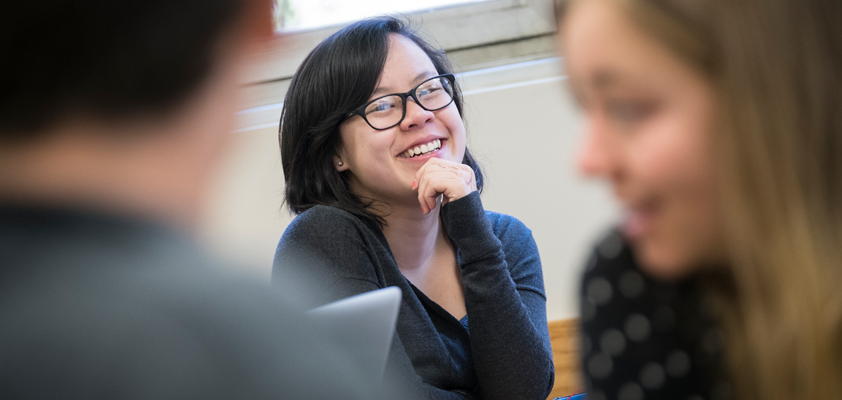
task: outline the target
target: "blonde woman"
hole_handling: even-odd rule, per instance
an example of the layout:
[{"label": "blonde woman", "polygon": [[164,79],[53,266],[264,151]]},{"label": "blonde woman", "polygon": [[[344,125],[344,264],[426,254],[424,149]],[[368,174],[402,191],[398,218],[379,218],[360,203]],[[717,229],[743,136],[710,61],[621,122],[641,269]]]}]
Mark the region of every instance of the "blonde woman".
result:
[{"label": "blonde woman", "polygon": [[560,34],[571,84],[589,122],[578,160],[582,172],[608,181],[628,213],[623,225],[599,243],[584,278],[582,287],[583,367],[591,399],[842,399],[842,293],[837,288],[842,279],[842,15],[842,1],[829,0],[576,0],[568,2],[560,14]]}]

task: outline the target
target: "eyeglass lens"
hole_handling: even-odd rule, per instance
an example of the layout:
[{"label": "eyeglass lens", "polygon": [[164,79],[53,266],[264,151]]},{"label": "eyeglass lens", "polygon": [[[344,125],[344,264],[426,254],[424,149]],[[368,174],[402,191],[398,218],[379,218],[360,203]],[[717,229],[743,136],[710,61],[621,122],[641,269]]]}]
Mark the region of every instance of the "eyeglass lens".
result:
[{"label": "eyeglass lens", "polygon": [[[391,95],[377,99],[369,104],[365,110],[365,116],[370,125],[376,129],[385,129],[399,123],[404,116],[405,110],[402,97],[397,95]],[[437,77],[424,82],[416,88],[414,93],[421,107],[429,111],[434,111],[449,105],[453,98],[453,90],[449,80],[443,77]]]}]

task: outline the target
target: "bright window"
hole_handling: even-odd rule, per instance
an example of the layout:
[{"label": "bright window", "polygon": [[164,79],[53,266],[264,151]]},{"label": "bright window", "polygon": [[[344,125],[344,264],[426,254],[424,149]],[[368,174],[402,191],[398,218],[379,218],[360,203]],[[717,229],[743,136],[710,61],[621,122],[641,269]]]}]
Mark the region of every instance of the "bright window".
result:
[{"label": "bright window", "polygon": [[278,19],[285,9],[285,28],[256,48],[244,77],[247,87],[242,109],[278,106],[282,102],[292,75],[307,55],[317,44],[349,22],[370,16],[399,13],[437,47],[445,50],[457,73],[478,70],[557,56],[555,40],[556,25],[552,2],[561,0],[275,0]]},{"label": "bright window", "polygon": [[346,23],[368,17],[387,14],[404,13],[409,13],[422,10],[426,11],[450,6],[480,2],[489,0],[348,0],[276,0],[276,26],[278,30],[287,31],[293,31],[304,30]]}]

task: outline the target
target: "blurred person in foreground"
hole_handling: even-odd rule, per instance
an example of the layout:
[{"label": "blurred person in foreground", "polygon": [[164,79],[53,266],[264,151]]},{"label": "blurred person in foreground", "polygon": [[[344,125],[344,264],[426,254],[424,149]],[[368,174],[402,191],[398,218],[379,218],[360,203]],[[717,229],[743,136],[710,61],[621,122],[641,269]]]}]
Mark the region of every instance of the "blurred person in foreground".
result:
[{"label": "blurred person in foreground", "polygon": [[353,376],[353,363],[307,327],[287,300],[267,286],[214,272],[214,262],[202,256],[187,233],[195,226],[209,179],[226,150],[240,73],[246,50],[256,37],[271,32],[269,3],[257,0],[43,1],[4,1],[0,7],[0,399],[61,399],[372,398]]},{"label": "blurred person in foreground", "polygon": [[842,399],[842,294],[837,288],[842,279],[842,22],[842,2],[832,0],[572,0],[560,14],[560,32],[570,81],[588,122],[578,163],[583,173],[608,181],[628,213],[623,226],[600,241],[586,272],[582,285],[583,367],[591,400],[690,399]]}]

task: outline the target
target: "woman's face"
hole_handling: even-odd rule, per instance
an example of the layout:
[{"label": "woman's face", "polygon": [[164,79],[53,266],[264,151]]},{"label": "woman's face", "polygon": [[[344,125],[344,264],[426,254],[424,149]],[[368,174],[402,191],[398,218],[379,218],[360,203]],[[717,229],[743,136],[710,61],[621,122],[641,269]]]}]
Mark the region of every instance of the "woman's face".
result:
[{"label": "woman's face", "polygon": [[[464,124],[454,102],[438,111],[426,111],[412,100],[407,100],[406,115],[401,124],[385,130],[374,130],[361,116],[356,116],[339,125],[342,144],[339,157],[344,164],[339,169],[348,172],[352,191],[356,194],[395,204],[402,202],[418,206],[418,195],[411,189],[416,172],[429,158],[436,157],[460,163],[465,153],[466,137]],[[376,88],[369,100],[388,94],[407,92],[428,78],[439,75],[429,57],[412,41],[400,35],[392,34],[389,39],[388,57]],[[436,151],[418,156],[408,157],[407,151],[438,140],[442,147]]]},{"label": "woman's face", "polygon": [[667,48],[646,34],[611,1],[591,0],[574,3],[566,17],[560,33],[565,53],[566,66],[575,92],[584,110],[588,125],[578,157],[579,167],[585,175],[599,177],[609,182],[627,213],[623,227],[626,237],[632,242],[641,265],[654,275],[664,278],[680,278],[704,265],[717,264],[723,260],[722,220],[716,192],[713,141],[716,113],[712,88],[705,80]]}]

